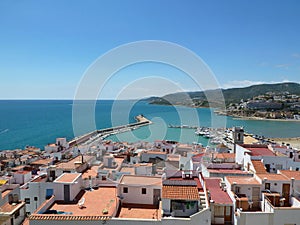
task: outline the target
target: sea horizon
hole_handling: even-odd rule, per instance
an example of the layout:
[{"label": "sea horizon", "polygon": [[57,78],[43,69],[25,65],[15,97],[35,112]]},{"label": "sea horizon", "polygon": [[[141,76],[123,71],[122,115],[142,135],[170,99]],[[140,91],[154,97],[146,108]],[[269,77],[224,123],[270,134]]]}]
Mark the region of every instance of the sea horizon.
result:
[{"label": "sea horizon", "polygon": [[[154,141],[157,137],[152,135],[158,130],[166,129],[165,136],[158,136],[170,140],[180,140],[185,143],[199,142],[206,145],[208,140],[194,135],[194,130],[190,129],[181,129],[183,130],[165,127],[170,124],[177,125],[184,124],[194,126],[196,125],[210,127],[212,119],[219,120],[226,119],[226,127],[239,126],[243,126],[247,132],[267,137],[300,137],[300,132],[298,128],[300,122],[262,121],[258,120],[256,121],[239,119],[239,120],[229,117],[212,114],[211,108],[192,108],[184,106],[153,105],[143,100],[137,101],[129,111],[127,109],[128,103],[132,103],[132,100],[97,100],[95,111],[96,128],[101,129],[134,122],[136,115],[142,114],[149,119],[155,121],[152,125],[134,130],[132,133],[128,132],[117,135],[112,135],[107,139],[115,141],[124,141],[133,142],[137,140],[146,141]],[[0,100],[0,150],[22,149],[27,145],[42,148],[49,143],[53,143],[57,137],[65,137],[69,140],[74,139],[74,133],[72,125],[72,100],[65,100]],[[116,101],[121,104],[117,104],[118,111],[114,113],[116,117],[112,119],[112,109],[113,105]],[[195,118],[188,118],[190,114],[196,111],[199,118],[198,122]],[[178,109],[182,114],[186,118],[180,118],[178,114]]]}]

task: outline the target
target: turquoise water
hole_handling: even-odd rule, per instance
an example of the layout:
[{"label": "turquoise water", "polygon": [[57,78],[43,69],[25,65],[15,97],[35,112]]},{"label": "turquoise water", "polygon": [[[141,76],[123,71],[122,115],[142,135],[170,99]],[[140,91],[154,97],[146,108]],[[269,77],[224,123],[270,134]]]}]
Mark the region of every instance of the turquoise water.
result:
[{"label": "turquoise water", "polygon": [[[96,126],[98,129],[134,122],[134,115],[142,114],[154,122],[152,125],[129,132],[109,137],[111,139],[115,141],[131,141],[145,140],[152,141],[158,139],[178,140],[186,143],[199,142],[206,144],[207,140],[197,137],[192,129],[176,129],[167,127],[168,124],[178,125],[182,124],[200,126],[224,126],[228,127],[237,126],[244,126],[247,132],[268,137],[300,137],[300,122],[259,121],[245,120],[235,120],[230,117],[218,116],[213,114],[210,109],[179,107],[154,105],[150,105],[142,101],[137,102],[129,101],[107,101],[98,101],[95,110],[95,116]],[[23,148],[27,145],[42,147],[48,143],[54,142],[56,137],[66,137],[71,140],[74,137],[72,123],[72,100],[0,100],[0,150],[8,149]]]}]

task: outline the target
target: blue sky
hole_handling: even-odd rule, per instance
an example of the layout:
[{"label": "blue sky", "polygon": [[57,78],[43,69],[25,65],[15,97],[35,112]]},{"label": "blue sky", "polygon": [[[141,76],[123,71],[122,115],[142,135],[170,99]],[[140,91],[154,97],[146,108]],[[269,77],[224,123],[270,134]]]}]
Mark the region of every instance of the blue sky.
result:
[{"label": "blue sky", "polygon": [[[253,0],[223,1],[160,1],[156,0],[146,1],[142,0],[74,1],[16,1],[2,0],[0,4],[0,99],[28,99],[32,98],[43,99],[72,99],[82,76],[91,63],[108,51],[120,45],[141,40],[162,40],[176,43],[189,49],[201,57],[214,73],[221,87],[225,88],[250,85],[265,82],[300,81],[300,13],[300,1]],[[152,65],[148,63],[144,65],[132,66],[119,72],[108,82],[100,96],[102,98],[115,98],[125,86],[128,93],[122,97],[142,97],[154,94],[149,89],[153,85],[156,95],[160,95],[179,90],[175,88],[165,88],[164,82],[147,82],[150,86],[144,88],[138,84],[139,89],[129,86],[137,80],[151,76],[161,76],[170,81],[181,86],[185,90],[197,90],[196,85],[185,75],[175,69],[165,65]]]}]

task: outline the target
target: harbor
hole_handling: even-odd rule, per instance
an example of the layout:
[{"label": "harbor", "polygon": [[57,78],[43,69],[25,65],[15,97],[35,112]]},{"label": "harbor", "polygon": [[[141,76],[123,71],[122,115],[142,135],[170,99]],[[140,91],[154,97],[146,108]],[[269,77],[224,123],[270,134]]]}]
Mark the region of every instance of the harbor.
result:
[{"label": "harbor", "polygon": [[116,134],[125,132],[136,129],[140,127],[145,126],[152,124],[152,121],[148,119],[142,115],[139,115],[135,117],[135,118],[137,122],[119,126],[97,130],[88,133],[78,137],[75,137],[73,140],[69,141],[69,147],[71,147],[85,143],[89,144],[90,143],[100,138],[103,139],[107,138],[108,136]]}]

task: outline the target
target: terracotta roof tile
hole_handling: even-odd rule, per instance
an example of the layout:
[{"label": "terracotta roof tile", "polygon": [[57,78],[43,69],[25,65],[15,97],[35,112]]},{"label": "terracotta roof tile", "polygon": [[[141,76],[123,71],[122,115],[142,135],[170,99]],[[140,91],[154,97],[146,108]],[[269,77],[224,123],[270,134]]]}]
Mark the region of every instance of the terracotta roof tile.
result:
[{"label": "terracotta roof tile", "polygon": [[162,189],[162,198],[170,199],[183,200],[199,200],[199,197],[198,188],[194,186],[163,186]]},{"label": "terracotta roof tile", "polygon": [[281,171],[279,172],[285,176],[290,179],[293,178],[296,180],[300,180],[300,171],[283,170],[279,170]]},{"label": "terracotta roof tile", "polygon": [[267,174],[267,172],[264,165],[261,161],[252,161],[253,166],[256,172],[256,174]]},{"label": "terracotta roof tile", "polygon": [[34,214],[30,216],[29,215],[29,220],[109,220],[110,218],[111,217],[105,216],[81,216],[63,215],[42,215]]},{"label": "terracotta roof tile", "polygon": [[270,174],[260,174],[256,175],[261,179],[262,179],[262,180],[266,178],[267,180],[276,181],[284,181],[291,180],[285,176],[281,174],[272,174],[268,173]]}]

